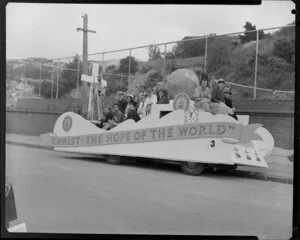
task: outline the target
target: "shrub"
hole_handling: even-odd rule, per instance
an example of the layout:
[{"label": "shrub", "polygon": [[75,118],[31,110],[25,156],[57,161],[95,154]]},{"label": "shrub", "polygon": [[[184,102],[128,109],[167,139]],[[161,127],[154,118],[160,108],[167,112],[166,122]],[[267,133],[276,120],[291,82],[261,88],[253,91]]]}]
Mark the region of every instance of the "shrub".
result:
[{"label": "shrub", "polygon": [[153,87],[157,85],[157,83],[163,79],[163,75],[162,77],[161,72],[157,71],[151,71],[148,76],[148,78],[145,82],[145,86],[146,88],[151,87]]},{"label": "shrub", "polygon": [[285,38],[280,38],[274,42],[274,47],[273,54],[278,57],[281,58],[285,59],[287,62],[291,63],[292,61],[292,55],[296,54],[295,53],[295,46],[292,41],[287,38],[283,37]]},{"label": "shrub", "polygon": [[139,73],[144,74],[148,73],[152,68],[150,65],[144,65],[140,68]]}]

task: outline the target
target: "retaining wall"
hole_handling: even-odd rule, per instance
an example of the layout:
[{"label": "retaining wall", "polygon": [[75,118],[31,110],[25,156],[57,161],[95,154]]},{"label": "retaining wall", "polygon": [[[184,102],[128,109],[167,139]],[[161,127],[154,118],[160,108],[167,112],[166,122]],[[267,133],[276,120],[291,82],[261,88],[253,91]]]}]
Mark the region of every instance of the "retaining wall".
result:
[{"label": "retaining wall", "polygon": [[30,135],[39,135],[42,133],[53,132],[54,125],[57,118],[62,114],[57,112],[36,112],[20,110],[6,110],[6,132],[9,133],[21,134]]}]

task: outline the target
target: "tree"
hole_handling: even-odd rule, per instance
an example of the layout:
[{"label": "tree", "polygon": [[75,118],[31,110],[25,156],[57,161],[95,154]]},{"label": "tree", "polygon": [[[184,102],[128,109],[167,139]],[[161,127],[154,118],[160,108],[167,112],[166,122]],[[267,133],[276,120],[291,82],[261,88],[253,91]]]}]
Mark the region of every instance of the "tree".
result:
[{"label": "tree", "polygon": [[[40,86],[40,84],[35,84],[33,91],[35,94],[39,94],[40,89],[41,91],[41,97],[46,98],[51,98],[52,84],[52,82],[48,81],[42,81]],[[53,87],[53,96],[55,96],[56,90],[56,84],[54,84]]]},{"label": "tree", "polygon": [[[128,88],[128,77],[126,76],[122,76],[122,77],[118,75],[107,75],[105,78],[106,82],[107,80],[107,84],[106,95],[107,97],[114,94],[118,91],[121,91],[126,92]],[[116,71],[111,74],[118,74],[118,71]]]},{"label": "tree", "polygon": [[171,59],[171,60],[167,62],[166,71],[167,74],[170,74],[174,71],[178,69],[183,68],[182,66],[177,63],[175,59]]},{"label": "tree", "polygon": [[175,59],[175,53],[173,52],[166,52],[166,59]]},{"label": "tree", "polygon": [[149,61],[156,60],[161,58],[161,55],[160,50],[158,46],[155,46],[151,45],[148,49],[148,51]]},{"label": "tree", "polygon": [[[77,87],[78,65],[79,60],[80,62],[80,58],[77,54],[77,56],[75,56],[72,62],[66,64],[64,68],[68,68],[66,69],[64,69],[61,73],[61,78],[59,82],[59,96],[63,96],[64,94],[69,93],[74,89]],[[79,65],[79,78],[81,75],[81,69],[82,69]]]},{"label": "tree", "polygon": [[162,77],[161,72],[157,71],[151,71],[148,76],[147,80],[145,82],[145,87],[147,88],[156,86],[158,82],[163,80],[163,75]]},{"label": "tree", "polygon": [[133,74],[138,70],[138,64],[137,60],[133,57],[131,56],[127,56],[127,57],[120,60],[119,72],[125,74],[129,74],[129,59],[131,60],[130,63],[130,73]]},{"label": "tree", "polygon": [[116,65],[109,65],[107,68],[106,66],[105,73],[112,73],[117,70],[117,69]]},{"label": "tree", "polygon": [[173,49],[174,52],[176,57],[180,57],[185,58],[192,57],[203,56],[205,53],[205,39],[195,40],[191,40],[189,39],[193,39],[196,37],[185,37],[181,40],[190,40],[191,41],[178,42],[176,46]]},{"label": "tree", "polygon": [[229,37],[218,37],[220,38],[215,38],[210,44],[210,45],[207,57],[207,64],[208,72],[212,72],[217,70],[223,66],[231,64],[230,63],[230,54],[234,47],[233,43]]},{"label": "tree", "polygon": [[[80,60],[79,56],[75,56],[72,62],[68,63],[64,66],[64,68],[68,68],[60,72],[59,77],[58,96],[59,98],[69,93],[74,89],[77,87],[78,63]],[[43,81],[41,84],[41,96],[45,97],[46,98],[50,98],[51,96],[52,87],[52,83],[48,81]],[[37,85],[34,90],[35,94],[39,92],[39,85]],[[54,72],[53,79],[56,81],[58,72]],[[54,91],[53,96],[56,96],[56,83],[54,85],[53,93]],[[81,75],[81,65],[80,67],[79,78]],[[69,70],[72,69],[74,70]],[[81,82],[80,80],[79,83]]]},{"label": "tree", "polygon": [[[282,28],[275,33],[275,35],[283,37],[288,37],[294,39],[295,39],[295,27],[288,27],[286,28]],[[292,22],[288,24],[287,25],[287,26],[291,25],[295,25],[295,21]]]},{"label": "tree", "polygon": [[293,57],[294,54],[295,56],[295,46],[291,40],[287,38],[284,37],[279,39],[274,42],[274,47],[273,54],[276,56],[285,60],[289,63],[292,63]]},{"label": "tree", "polygon": [[[245,31],[244,35],[239,35],[239,36],[241,40],[242,44],[252,41],[255,41],[256,39],[257,31],[253,31],[256,30],[256,26],[251,23],[247,21],[243,27],[245,30]],[[259,40],[265,38],[266,36],[263,30],[259,30]],[[248,32],[248,31],[252,31],[253,32]]]}]

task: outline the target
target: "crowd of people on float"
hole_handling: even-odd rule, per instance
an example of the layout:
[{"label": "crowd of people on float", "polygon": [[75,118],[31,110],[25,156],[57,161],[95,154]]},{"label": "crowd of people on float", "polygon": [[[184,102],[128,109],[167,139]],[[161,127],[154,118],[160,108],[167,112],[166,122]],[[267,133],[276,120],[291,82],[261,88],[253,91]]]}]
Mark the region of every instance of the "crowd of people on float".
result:
[{"label": "crowd of people on float", "polygon": [[104,117],[100,121],[99,127],[104,129],[109,130],[116,126],[120,123],[126,120],[131,119],[136,122],[150,114],[152,104],[168,104],[169,102],[168,94],[166,90],[162,88],[157,89],[156,85],[155,87],[150,87],[146,89],[145,86],[141,86],[139,90],[139,94],[134,96],[130,94],[127,94],[121,91],[117,92],[116,96],[117,102],[113,104],[111,108],[104,108]]},{"label": "crowd of people on float", "polygon": [[199,87],[196,88],[193,99],[191,99],[195,101],[195,106],[205,111],[210,112],[214,115],[217,114],[223,114],[228,115],[232,117],[237,120],[238,120],[235,110],[232,103],[231,97],[232,93],[230,88],[226,87],[226,83],[222,78],[217,80],[211,81],[209,79],[208,74],[204,73],[200,75],[198,72],[199,82]]},{"label": "crowd of people on float", "polygon": [[[100,122],[99,127],[104,129],[109,130],[126,120],[131,119],[136,122],[143,118],[151,113],[151,108],[152,104],[169,104],[169,94],[165,88],[150,87],[146,89],[145,86],[141,86],[139,90],[139,94],[135,95],[136,96],[119,91],[116,95],[117,102],[113,104],[111,108],[104,108],[104,116]],[[210,81],[208,74],[196,72],[199,79],[199,86],[195,89],[193,98],[194,106],[203,111],[210,112],[213,114],[225,114],[231,116],[237,120],[234,107],[233,108],[231,97],[232,93],[229,87],[225,87],[225,81],[222,79]]]}]

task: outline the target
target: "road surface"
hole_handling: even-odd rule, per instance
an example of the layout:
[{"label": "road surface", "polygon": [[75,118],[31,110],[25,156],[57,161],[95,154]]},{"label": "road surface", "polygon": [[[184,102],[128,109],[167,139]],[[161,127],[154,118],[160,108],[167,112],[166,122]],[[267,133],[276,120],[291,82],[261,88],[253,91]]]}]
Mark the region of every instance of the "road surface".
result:
[{"label": "road surface", "polygon": [[156,234],[255,235],[262,239],[287,239],[291,237],[292,231],[292,185],[220,175],[210,173],[195,177],[186,175],[180,172],[179,166],[159,163],[129,163],[122,165],[110,165],[99,159],[73,154],[10,145],[6,144],[6,155],[7,171],[12,177],[19,220],[26,223],[29,232],[62,233],[99,233],[106,234],[111,233],[134,234]]}]

